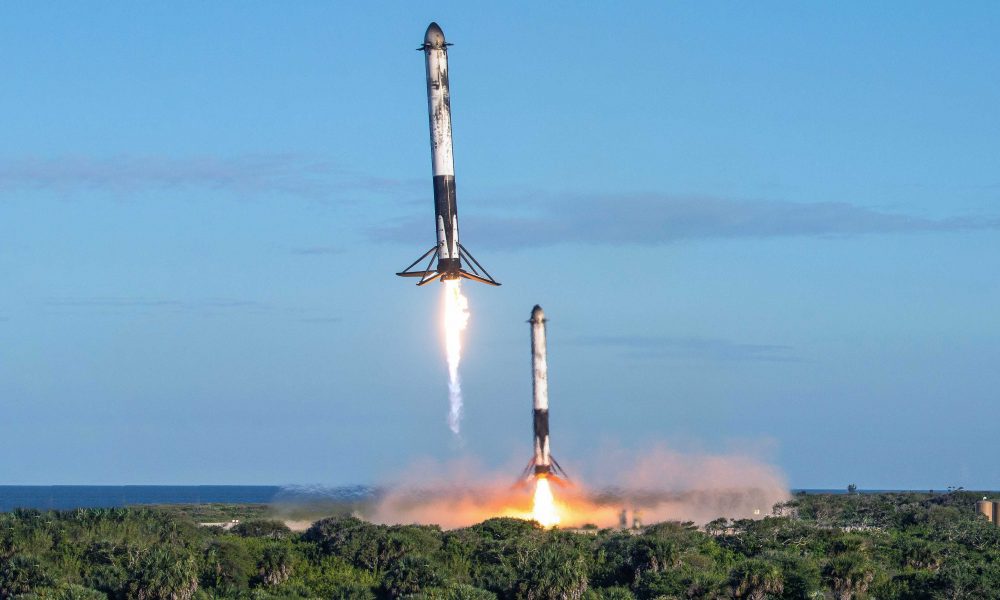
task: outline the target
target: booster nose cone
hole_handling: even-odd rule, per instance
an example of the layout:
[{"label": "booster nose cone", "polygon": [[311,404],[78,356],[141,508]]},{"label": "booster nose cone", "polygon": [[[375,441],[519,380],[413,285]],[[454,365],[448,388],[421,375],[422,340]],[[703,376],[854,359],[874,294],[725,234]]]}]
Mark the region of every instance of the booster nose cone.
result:
[{"label": "booster nose cone", "polygon": [[539,305],[535,305],[532,311],[531,316],[531,322],[543,322],[545,319],[544,311],[542,309]]},{"label": "booster nose cone", "polygon": [[441,48],[445,46],[445,39],[442,29],[433,21],[428,27],[425,34],[424,43],[427,46],[434,48]]}]

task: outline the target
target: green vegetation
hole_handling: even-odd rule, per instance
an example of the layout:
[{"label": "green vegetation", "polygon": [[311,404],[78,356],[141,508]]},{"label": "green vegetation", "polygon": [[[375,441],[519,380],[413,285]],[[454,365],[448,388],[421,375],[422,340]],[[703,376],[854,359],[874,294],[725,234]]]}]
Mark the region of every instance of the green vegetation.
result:
[{"label": "green vegetation", "polygon": [[608,530],[593,532],[547,531],[530,522],[500,517],[460,530],[444,531],[434,526],[379,526],[348,515],[323,519],[303,533],[294,533],[259,507],[239,513],[250,518],[229,530],[199,526],[193,516],[223,520],[221,512],[199,513],[179,509],[133,508],[45,512],[22,510],[0,514],[0,600],[206,600],[217,598],[252,600],[420,598],[427,600],[721,598],[763,600],[769,598],[881,599],[1000,598],[1000,530],[977,516],[973,508],[978,495],[957,491],[945,494],[895,494],[799,495],[762,520],[717,520],[700,529],[689,523],[668,522],[652,525],[641,532]]},{"label": "green vegetation", "polygon": [[242,521],[256,519],[271,518],[273,511],[272,507],[266,504],[203,503],[205,504],[176,504],[154,505],[141,505],[145,507],[177,516],[185,516],[199,523],[214,522],[228,522],[235,519]]}]

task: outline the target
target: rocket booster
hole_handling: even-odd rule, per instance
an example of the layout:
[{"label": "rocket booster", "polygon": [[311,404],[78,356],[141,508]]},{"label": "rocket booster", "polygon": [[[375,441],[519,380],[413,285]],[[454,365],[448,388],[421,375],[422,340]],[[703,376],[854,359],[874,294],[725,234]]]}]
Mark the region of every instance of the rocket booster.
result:
[{"label": "rocket booster", "polygon": [[534,469],[536,474],[547,473],[551,472],[551,464],[549,438],[547,366],[544,311],[537,304],[532,310],[530,322],[531,330],[532,363],[533,383],[533,419]]},{"label": "rocket booster", "polygon": [[544,311],[537,304],[532,310],[529,322],[531,329],[531,342],[533,385],[533,436],[534,454],[531,462],[526,470],[526,475],[562,477],[568,479],[560,465],[552,457],[550,452],[549,429],[548,383],[547,378],[546,323]]},{"label": "rocket booster", "polygon": [[426,31],[424,44],[430,139],[432,154],[432,169],[437,235],[438,268],[449,269],[458,264],[459,260],[457,210],[452,132],[447,46],[443,33],[436,23],[432,23]]},{"label": "rocket booster", "polygon": [[[407,277],[419,277],[418,287],[439,278],[443,281],[465,278],[496,286],[500,285],[459,242],[454,160],[452,140],[452,126],[448,66],[447,43],[440,27],[432,22],[426,30],[423,44],[417,49],[424,52],[425,59],[435,215],[437,244],[397,275]],[[427,257],[431,257],[423,270],[411,270]],[[437,263],[432,269],[436,257]]]}]

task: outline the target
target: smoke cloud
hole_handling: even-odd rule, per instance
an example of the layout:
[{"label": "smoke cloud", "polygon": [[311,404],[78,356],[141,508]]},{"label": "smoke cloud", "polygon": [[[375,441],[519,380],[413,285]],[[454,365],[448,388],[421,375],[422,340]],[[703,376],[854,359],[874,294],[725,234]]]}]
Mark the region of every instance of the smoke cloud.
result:
[{"label": "smoke cloud", "polygon": [[[633,454],[626,451],[602,453],[605,458],[595,465],[588,481],[577,479],[566,485],[554,485],[553,490],[564,527],[577,527],[588,524],[604,527],[617,527],[623,509],[630,519],[638,516],[645,524],[667,520],[688,521],[703,524],[720,517],[733,518],[761,518],[771,513],[772,506],[790,498],[786,479],[777,468],[759,459],[741,453],[685,453],[662,445]],[[517,485],[514,473],[487,473],[467,460],[444,464],[424,462],[407,469],[409,475],[388,489],[363,516],[376,522],[388,524],[438,524],[445,528],[468,526],[496,516],[530,518],[532,485]]]}]

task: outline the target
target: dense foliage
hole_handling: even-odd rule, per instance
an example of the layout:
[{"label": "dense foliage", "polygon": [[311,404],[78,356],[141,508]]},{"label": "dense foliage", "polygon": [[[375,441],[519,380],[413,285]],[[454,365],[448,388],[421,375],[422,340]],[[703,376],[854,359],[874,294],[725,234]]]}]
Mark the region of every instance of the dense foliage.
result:
[{"label": "dense foliage", "polygon": [[663,522],[640,531],[547,531],[530,522],[502,518],[448,532],[434,526],[379,526],[348,516],[321,519],[304,533],[293,533],[280,522],[261,519],[244,521],[230,530],[200,526],[184,512],[136,508],[45,512],[22,510],[0,514],[0,600],[207,600],[211,598],[286,600],[302,598],[538,599],[727,598],[762,600],[766,598],[893,599],[1000,598],[1000,530],[974,514],[974,494],[960,492],[944,494],[800,495],[763,520],[715,521],[700,529],[689,523]]}]

